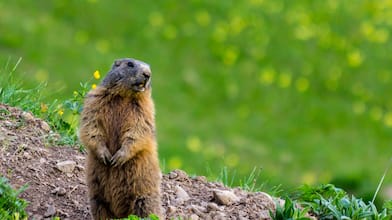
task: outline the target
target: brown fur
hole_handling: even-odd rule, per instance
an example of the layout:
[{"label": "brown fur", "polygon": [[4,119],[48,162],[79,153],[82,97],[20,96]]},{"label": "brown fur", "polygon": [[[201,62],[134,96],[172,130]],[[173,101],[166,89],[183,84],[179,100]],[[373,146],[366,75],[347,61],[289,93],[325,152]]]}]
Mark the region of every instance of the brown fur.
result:
[{"label": "brown fur", "polygon": [[[150,80],[141,80],[144,76],[152,74],[147,65],[142,62],[131,59],[122,59],[116,61],[111,70],[101,84],[87,94],[81,118],[80,133],[80,141],[88,148],[87,165],[87,183],[89,190],[90,207],[93,219],[123,218],[133,214],[142,217],[146,217],[150,214],[155,214],[162,217],[160,189],[161,174],[158,159],[155,132],[154,106],[151,97]],[[133,62],[134,65],[128,66],[127,62]],[[140,81],[145,88],[141,90]]]}]

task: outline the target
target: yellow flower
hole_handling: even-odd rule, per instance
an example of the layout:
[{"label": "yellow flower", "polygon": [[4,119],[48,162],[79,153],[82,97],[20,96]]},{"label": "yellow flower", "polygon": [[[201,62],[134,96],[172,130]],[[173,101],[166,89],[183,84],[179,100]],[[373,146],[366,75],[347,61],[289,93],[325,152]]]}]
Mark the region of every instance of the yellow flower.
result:
[{"label": "yellow flower", "polygon": [[97,69],[93,74],[94,78],[98,80],[99,78],[100,80],[101,75],[100,77],[100,73]]},{"label": "yellow flower", "polygon": [[164,23],[164,19],[162,15],[158,12],[154,12],[149,15],[149,21],[151,26],[156,27],[161,27]]},{"label": "yellow flower", "polygon": [[204,11],[199,11],[196,15],[196,19],[197,23],[201,26],[205,26],[209,25],[211,19],[209,14],[208,11],[202,10]]},{"label": "yellow flower", "polygon": [[387,112],[389,113],[386,113],[383,120],[384,120],[384,124],[388,127],[392,127],[392,112]]},{"label": "yellow flower", "polygon": [[383,115],[383,111],[381,107],[373,107],[370,111],[370,116],[372,119],[377,121],[382,119]]},{"label": "yellow flower", "polygon": [[193,152],[199,152],[201,149],[201,142],[199,138],[195,136],[188,138],[187,143],[187,145],[186,143],[188,149]]},{"label": "yellow flower", "polygon": [[237,59],[239,54],[238,53],[236,49],[234,48],[230,48],[226,50],[223,56],[223,63],[229,66],[234,64],[235,63]]},{"label": "yellow flower", "polygon": [[358,115],[362,114],[366,111],[366,107],[365,103],[361,102],[357,102],[353,104],[352,109],[354,113]]},{"label": "yellow flower", "polygon": [[165,38],[169,40],[173,40],[176,39],[177,35],[177,28],[173,25],[167,25],[163,31],[163,34]]},{"label": "yellow flower", "polygon": [[169,159],[168,164],[169,169],[176,169],[181,168],[182,164],[182,160],[178,157],[173,157]]},{"label": "yellow flower", "polygon": [[45,103],[41,103],[41,112],[43,113],[47,112],[48,108],[48,107]]},{"label": "yellow flower", "polygon": [[286,88],[290,86],[291,84],[292,78],[290,73],[286,72],[279,74],[279,86],[282,88]]},{"label": "yellow flower", "polygon": [[309,86],[309,80],[306,78],[302,77],[296,80],[296,87],[299,92],[306,92],[304,91],[308,90]]},{"label": "yellow flower", "polygon": [[227,165],[229,167],[233,167],[237,166],[240,158],[239,159],[238,155],[234,154],[229,154],[225,159],[225,165]]},{"label": "yellow flower", "polygon": [[91,88],[94,89],[98,86],[96,84],[92,84]]},{"label": "yellow flower", "polygon": [[305,172],[302,176],[302,182],[308,185],[311,185],[315,183],[317,178],[315,173],[311,171],[307,171],[309,172]]},{"label": "yellow flower", "polygon": [[359,50],[355,50],[357,51],[354,51],[348,54],[347,57],[348,62],[349,66],[353,67],[357,67],[361,65],[364,59],[364,58],[360,51]]},{"label": "yellow flower", "polygon": [[58,112],[58,113],[61,117],[64,113],[63,109],[59,109]]},{"label": "yellow flower", "polygon": [[259,79],[260,83],[267,85],[268,85],[272,84],[275,80],[275,77],[276,73],[274,69],[270,68],[267,68],[263,70],[262,71],[259,76]]},{"label": "yellow flower", "polygon": [[110,49],[110,42],[106,40],[98,40],[95,45],[97,51],[102,54],[106,54]]}]

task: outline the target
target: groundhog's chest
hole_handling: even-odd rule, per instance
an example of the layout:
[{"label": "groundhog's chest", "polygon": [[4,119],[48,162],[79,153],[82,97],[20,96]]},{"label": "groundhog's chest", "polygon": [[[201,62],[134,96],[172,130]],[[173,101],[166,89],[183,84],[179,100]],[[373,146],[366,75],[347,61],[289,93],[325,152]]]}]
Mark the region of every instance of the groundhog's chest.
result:
[{"label": "groundhog's chest", "polygon": [[142,116],[138,108],[137,103],[131,100],[123,99],[113,100],[109,102],[101,109],[101,117],[99,120],[103,130],[104,130],[106,140],[105,141],[107,146],[109,150],[112,154],[116,152],[121,146],[122,142],[124,141],[123,137],[125,133],[136,133],[136,131],[140,129],[140,125],[139,121]]}]

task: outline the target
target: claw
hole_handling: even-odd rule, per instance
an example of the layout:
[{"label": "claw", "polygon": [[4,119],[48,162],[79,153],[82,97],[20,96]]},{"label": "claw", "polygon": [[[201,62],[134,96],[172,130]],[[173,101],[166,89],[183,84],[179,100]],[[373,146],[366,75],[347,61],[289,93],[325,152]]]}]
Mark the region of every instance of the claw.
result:
[{"label": "claw", "polygon": [[110,153],[106,147],[102,149],[98,152],[99,159],[100,158],[104,165],[109,165],[111,160],[112,155]]},{"label": "claw", "polygon": [[113,167],[117,167],[123,165],[127,160],[127,158],[124,152],[120,150],[119,151],[115,153],[113,157],[111,158],[110,162]]}]

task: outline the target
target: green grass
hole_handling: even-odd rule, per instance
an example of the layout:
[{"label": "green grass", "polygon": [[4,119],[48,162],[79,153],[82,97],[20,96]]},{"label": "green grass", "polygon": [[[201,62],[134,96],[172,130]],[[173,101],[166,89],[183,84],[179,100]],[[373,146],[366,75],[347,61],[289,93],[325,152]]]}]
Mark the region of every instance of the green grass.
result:
[{"label": "green grass", "polygon": [[348,195],[345,191],[330,184],[313,187],[305,186],[298,190],[295,200],[287,197],[283,206],[277,203],[277,208],[275,212],[270,214],[274,220],[293,219],[309,219],[309,212],[312,216],[316,216],[319,219],[327,219],[374,220],[388,220],[392,218],[392,200],[386,201],[381,209],[379,211],[372,202],[366,202],[352,195]]},{"label": "green grass", "polygon": [[9,104],[7,105],[18,107],[26,111],[32,112],[36,116],[41,118],[47,121],[53,130],[61,134],[61,139],[57,140],[57,144],[79,146],[82,148],[78,142],[77,133],[78,117],[82,109],[82,102],[86,93],[90,87],[88,83],[80,83],[81,88],[74,93],[72,97],[61,101],[56,99],[48,103],[45,99],[45,93],[47,88],[46,83],[41,84],[33,89],[24,89],[22,85],[20,77],[15,77],[14,73],[21,60],[20,58],[17,63],[11,68],[8,62],[4,69],[0,70],[0,74],[3,76],[0,80],[0,103]]},{"label": "green grass", "polygon": [[4,177],[0,176],[0,219],[9,220],[16,220],[27,219],[27,214],[25,210],[27,203],[25,200],[18,198],[19,194],[27,188],[23,187],[18,190],[14,190],[9,184],[8,180]]},{"label": "green grass", "polygon": [[[80,82],[90,82],[94,71],[107,72],[113,60],[119,57],[134,57],[150,63],[153,71],[153,94],[156,106],[156,114],[160,159],[164,161],[166,169],[180,168],[198,175],[216,174],[210,178],[217,178],[222,167],[236,173],[233,185],[243,184],[255,166],[263,168],[256,182],[266,184],[267,188],[280,185],[285,189],[304,184],[332,183],[369,200],[392,153],[390,142],[392,134],[392,102],[389,96],[392,92],[392,64],[387,51],[392,51],[390,20],[392,7],[387,1],[327,1],[257,0],[235,1],[157,1],[150,5],[140,0],[131,2],[121,0],[113,2],[96,0],[37,2],[19,0],[10,2],[0,1],[0,26],[4,33],[0,35],[0,66],[16,63],[20,57],[24,57],[15,74],[23,78],[23,88],[34,88],[38,85],[47,85],[41,96],[45,103],[58,103],[48,106],[54,109],[73,97],[73,92],[80,90]],[[392,178],[390,174],[384,178],[386,187],[392,184]],[[9,72],[1,72],[1,80]],[[63,117],[72,117],[72,113],[65,113]],[[72,143],[73,139],[64,142]]]}]

